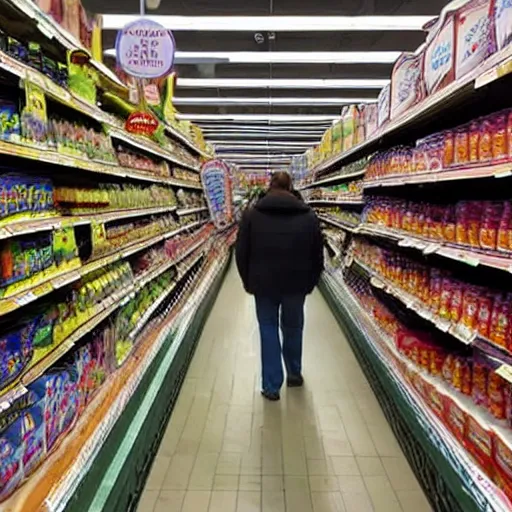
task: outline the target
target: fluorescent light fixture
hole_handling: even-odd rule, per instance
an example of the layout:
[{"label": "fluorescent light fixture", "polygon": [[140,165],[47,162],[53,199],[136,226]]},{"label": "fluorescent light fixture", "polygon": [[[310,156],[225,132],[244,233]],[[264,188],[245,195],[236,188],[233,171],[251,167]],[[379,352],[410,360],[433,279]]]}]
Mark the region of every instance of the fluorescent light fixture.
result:
[{"label": "fluorescent light fixture", "polygon": [[220,105],[224,106],[235,105],[274,105],[307,106],[311,105],[320,106],[331,106],[352,104],[359,103],[376,103],[378,98],[319,98],[315,97],[311,98],[305,97],[233,97],[229,98],[221,97],[173,97],[173,105]]},{"label": "fluorescent light fixture", "polygon": [[[281,32],[286,31],[290,32],[343,31],[419,31],[427,23],[432,20],[434,16],[274,16],[178,16],[150,15],[147,18],[157,22],[174,31],[228,31]],[[106,30],[117,30],[140,17],[137,15],[126,15],[104,14],[102,27]]]},{"label": "fluorescent light fixture", "polygon": [[266,140],[276,138],[282,138],[307,140],[314,144],[321,140],[322,133],[318,134],[305,134],[301,132],[292,132],[285,134],[281,133],[257,132],[256,133],[250,132],[235,132],[217,131],[213,130],[209,131],[202,130],[208,142],[210,142],[209,136],[222,137],[225,139],[235,139],[247,140],[251,139],[255,140],[260,139]]},{"label": "fluorescent light fixture", "polygon": [[[395,62],[402,52],[396,51],[339,52],[258,52],[201,52],[175,51],[175,62],[178,64],[196,63],[207,62],[211,63],[250,64],[277,64],[302,63],[317,64],[321,63],[336,64],[391,64]],[[115,56],[115,49],[110,49],[105,52],[108,55]]]},{"label": "fluorescent light fixture", "polygon": [[268,114],[201,114],[189,113],[185,114],[181,113],[176,115],[179,120],[202,121],[210,121],[214,120],[225,121],[248,121],[259,122],[263,121],[272,122],[300,122],[331,121],[339,118],[341,116],[333,115],[322,115],[306,114],[302,115]]},{"label": "fluorescent light fixture", "polygon": [[224,158],[236,161],[244,161],[248,160],[253,161],[287,161],[291,160],[293,155],[258,155],[247,153],[242,153],[238,154],[234,153],[236,154],[225,155]]},{"label": "fluorescent light fixture", "polygon": [[215,140],[209,140],[208,142],[213,145],[217,148],[222,149],[226,148],[245,147],[305,147],[309,147],[315,143],[312,142],[309,143],[305,142],[281,141],[243,141],[239,142],[235,141]]},{"label": "fluorescent light fixture", "polygon": [[239,124],[235,123],[229,124],[217,124],[201,123],[202,130],[205,132],[209,132],[213,131],[217,132],[222,131],[226,133],[234,132],[243,133],[260,133],[260,132],[277,134],[281,132],[284,134],[288,134],[290,130],[297,131],[307,135],[323,135],[324,131],[332,124],[328,122],[325,122],[320,125],[316,124],[309,126],[304,123],[298,126],[294,126],[290,127],[281,125],[257,124],[253,125]]},{"label": "fluorescent light fixture", "polygon": [[177,77],[177,87],[188,88],[233,88],[237,89],[248,88],[261,88],[314,89],[375,89],[380,90],[389,83],[389,79],[256,79],[234,78],[185,78]]}]

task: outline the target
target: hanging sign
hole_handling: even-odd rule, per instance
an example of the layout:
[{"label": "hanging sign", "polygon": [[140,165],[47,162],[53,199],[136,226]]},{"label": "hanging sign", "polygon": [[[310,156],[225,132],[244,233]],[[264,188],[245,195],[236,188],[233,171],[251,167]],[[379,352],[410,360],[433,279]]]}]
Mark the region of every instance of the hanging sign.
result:
[{"label": "hanging sign", "polygon": [[169,74],[173,66],[175,51],[175,43],[172,33],[161,25],[147,18],[141,18],[128,24],[118,32],[116,43],[116,53],[118,65],[127,73],[138,78],[158,78]]},{"label": "hanging sign", "polygon": [[203,186],[211,217],[217,229],[223,229],[229,226],[233,223],[232,190],[230,173],[229,168],[226,163],[220,160],[211,160],[203,165],[201,172]]}]

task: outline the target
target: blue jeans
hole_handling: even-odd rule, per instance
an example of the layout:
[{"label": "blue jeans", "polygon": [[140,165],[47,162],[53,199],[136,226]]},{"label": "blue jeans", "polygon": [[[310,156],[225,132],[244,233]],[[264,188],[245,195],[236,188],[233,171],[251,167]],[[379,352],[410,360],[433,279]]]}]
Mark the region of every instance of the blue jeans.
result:
[{"label": "blue jeans", "polygon": [[[262,390],[273,393],[279,392],[284,380],[281,358],[282,353],[288,377],[301,375],[302,365],[302,344],[303,336],[305,295],[289,295],[278,298],[255,296],[257,317],[259,324],[261,343],[262,379]],[[278,329],[281,325],[283,340],[282,350]]]}]

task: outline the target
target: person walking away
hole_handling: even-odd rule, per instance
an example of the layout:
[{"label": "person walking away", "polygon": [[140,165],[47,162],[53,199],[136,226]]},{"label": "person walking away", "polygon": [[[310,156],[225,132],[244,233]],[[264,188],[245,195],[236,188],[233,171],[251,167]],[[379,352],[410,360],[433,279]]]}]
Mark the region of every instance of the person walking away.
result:
[{"label": "person walking away", "polygon": [[[323,249],[322,236],[318,219],[312,209],[292,193],[292,180],[287,172],[277,172],[272,176],[269,191],[254,207],[244,212],[239,229],[236,247],[236,262],[245,290],[255,296],[256,310],[261,339],[262,395],[269,400],[279,400],[284,379],[281,356],[284,360],[287,376],[287,386],[292,387],[302,386],[302,352],[305,296],[310,294],[318,283],[323,267]],[[279,326],[284,337],[281,349]]]}]

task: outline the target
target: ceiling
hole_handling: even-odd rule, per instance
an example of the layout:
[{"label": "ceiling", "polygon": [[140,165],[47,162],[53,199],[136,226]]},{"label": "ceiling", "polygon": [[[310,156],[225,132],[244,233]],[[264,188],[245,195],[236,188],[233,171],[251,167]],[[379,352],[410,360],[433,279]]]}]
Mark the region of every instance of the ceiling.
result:
[{"label": "ceiling", "polygon": [[[290,155],[303,153],[311,144],[318,143],[324,130],[333,122],[329,119],[339,114],[342,108],[339,100],[373,100],[378,96],[379,88],[300,88],[237,87],[227,88],[215,87],[179,86],[180,79],[306,79],[389,79],[393,63],[364,64],[360,63],[342,64],[332,63],[329,56],[321,62],[301,63],[229,63],[222,59],[203,58],[205,52],[250,52],[267,54],[271,52],[298,52],[301,57],[307,57],[310,52],[393,52],[414,50],[425,40],[422,30],[396,31],[290,31],[286,31],[270,32],[253,30],[219,31],[174,30],[178,52],[202,52],[177,64],[178,86],[176,93],[176,105],[181,113],[206,115],[259,114],[259,120],[206,119],[192,120],[204,128],[207,139],[216,142],[217,153],[227,157],[235,153],[230,159],[246,168],[261,168],[281,166],[289,161]],[[161,0],[160,8],[147,14],[178,16],[396,16],[436,16],[447,2],[443,0],[338,0],[318,0],[314,1],[294,0],[252,0],[248,3],[237,0]],[[109,14],[139,14],[139,0],[82,0],[90,12]],[[114,47],[116,30],[104,30],[103,43],[105,49]],[[317,119],[299,118],[295,120],[278,121],[267,116],[280,115],[322,116]],[[266,59],[269,55],[259,55],[258,58]],[[253,154],[254,158],[244,156]]]}]

